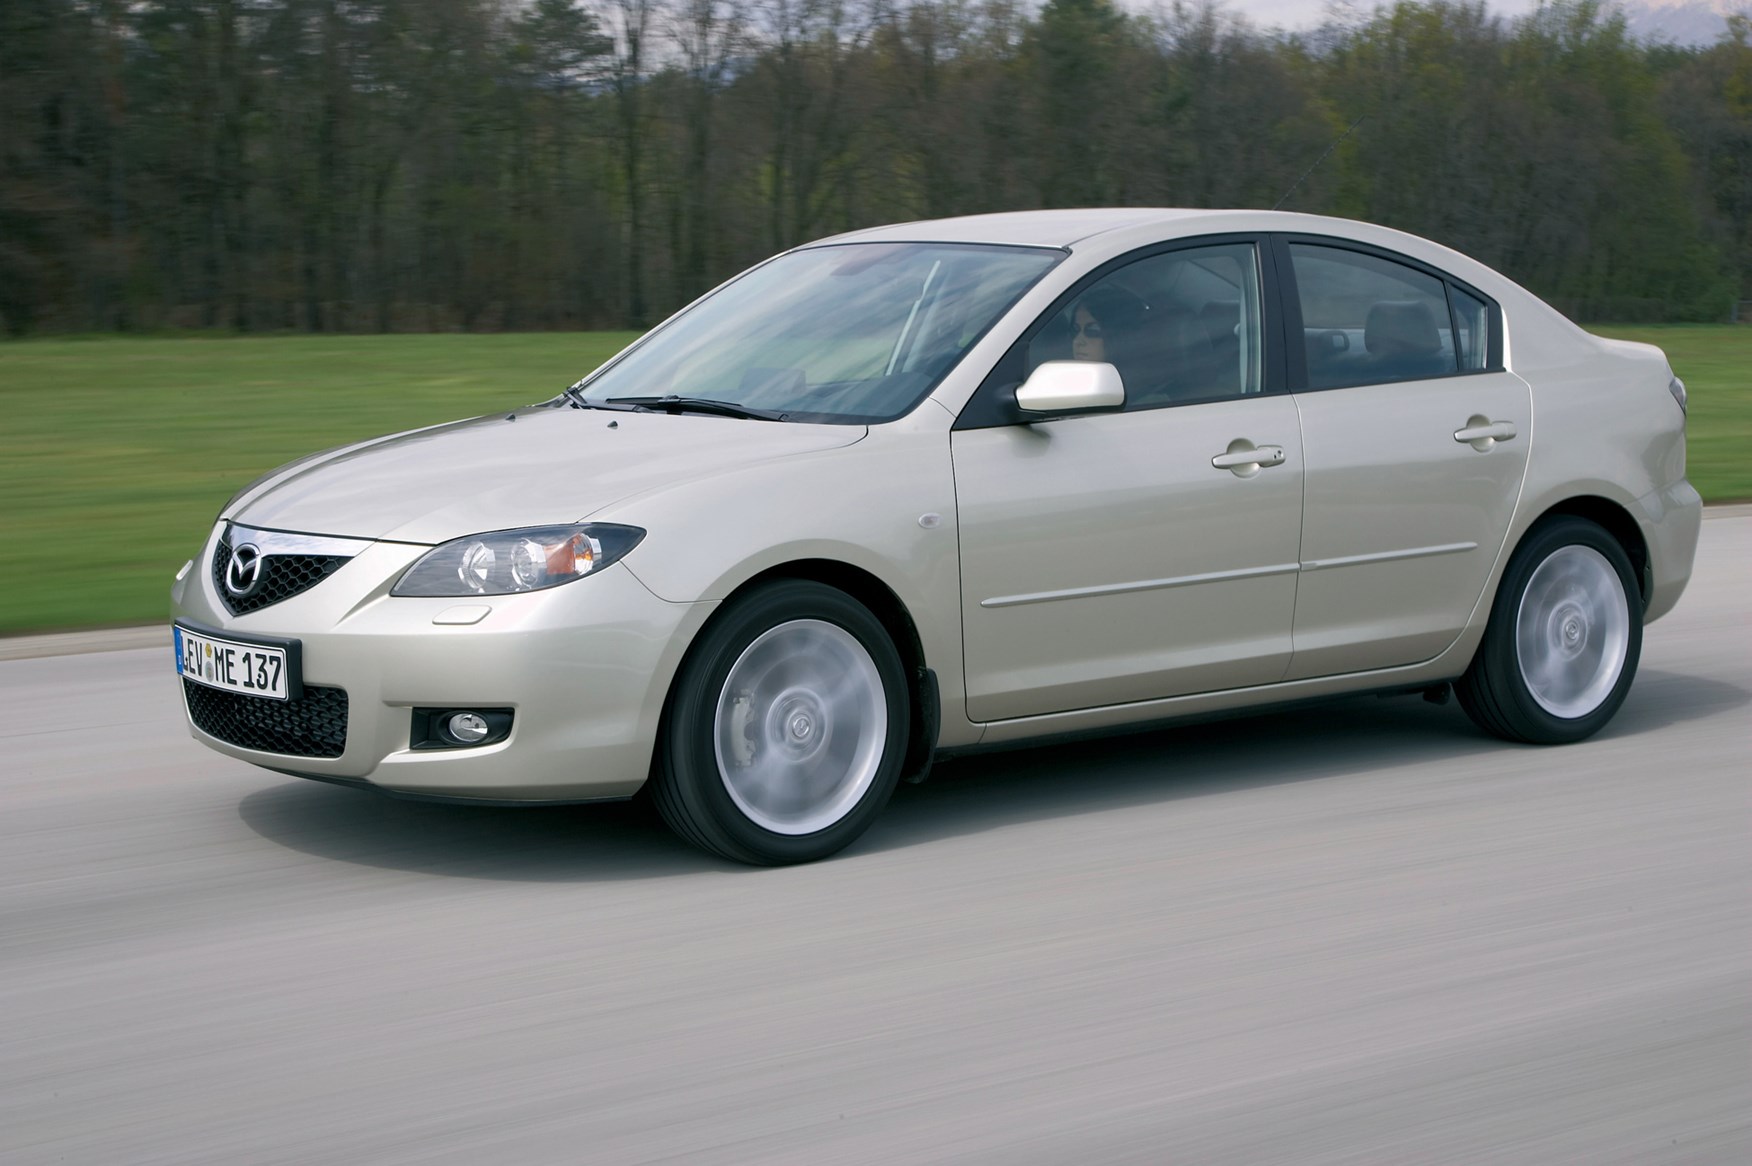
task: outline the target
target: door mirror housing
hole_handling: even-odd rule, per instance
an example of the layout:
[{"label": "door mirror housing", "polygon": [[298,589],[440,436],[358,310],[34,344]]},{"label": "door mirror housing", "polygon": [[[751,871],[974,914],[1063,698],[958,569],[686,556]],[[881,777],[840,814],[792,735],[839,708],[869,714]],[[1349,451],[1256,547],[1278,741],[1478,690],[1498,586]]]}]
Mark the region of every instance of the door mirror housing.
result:
[{"label": "door mirror housing", "polygon": [[1048,361],[1039,365],[1022,385],[1015,390],[1015,402],[1026,420],[1036,420],[1048,415],[1063,415],[1120,409],[1126,403],[1122,377],[1111,363],[1082,361]]}]

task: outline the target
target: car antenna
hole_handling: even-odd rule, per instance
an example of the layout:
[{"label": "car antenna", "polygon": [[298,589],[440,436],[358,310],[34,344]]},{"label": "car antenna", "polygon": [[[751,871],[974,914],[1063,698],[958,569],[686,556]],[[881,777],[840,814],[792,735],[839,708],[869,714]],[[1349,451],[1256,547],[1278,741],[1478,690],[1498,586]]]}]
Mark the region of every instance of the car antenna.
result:
[{"label": "car antenna", "polygon": [[1338,136],[1277,201],[1270,209],[1274,211],[1278,210],[1282,205],[1321,164],[1331,152],[1357,128],[1365,120],[1366,114],[1354,120],[1344,132]]}]

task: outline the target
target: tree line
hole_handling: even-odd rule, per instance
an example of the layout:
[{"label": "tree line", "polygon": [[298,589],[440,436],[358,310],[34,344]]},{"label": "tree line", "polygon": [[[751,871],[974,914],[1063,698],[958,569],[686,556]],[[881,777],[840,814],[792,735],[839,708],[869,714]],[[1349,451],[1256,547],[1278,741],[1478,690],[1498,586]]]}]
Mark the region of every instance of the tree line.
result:
[{"label": "tree line", "polygon": [[1719,319],[1752,290],[1752,24],[1739,17],[1713,46],[1644,45],[1600,4],[1562,0],[1511,20],[1468,2],[1404,2],[1303,33],[1259,30],[1208,0],[1141,13],[1098,0],[666,0],[5,0],[0,6],[0,327],[10,333],[171,328],[336,331],[644,327],[758,258],[809,239],[870,224],[1008,209],[1090,205],[1274,207],[1361,218],[1423,234],[1481,258],[1583,320]]}]

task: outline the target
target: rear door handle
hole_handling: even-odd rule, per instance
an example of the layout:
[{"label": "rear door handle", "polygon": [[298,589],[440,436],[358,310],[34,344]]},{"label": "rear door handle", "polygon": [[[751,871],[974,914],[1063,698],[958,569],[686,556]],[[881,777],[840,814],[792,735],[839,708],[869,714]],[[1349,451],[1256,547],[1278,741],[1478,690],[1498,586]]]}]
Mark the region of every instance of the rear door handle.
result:
[{"label": "rear door handle", "polygon": [[1496,442],[1512,440],[1518,433],[1514,423],[1507,421],[1492,421],[1480,415],[1473,415],[1464,427],[1455,431],[1453,437],[1457,443],[1470,444],[1481,452],[1488,451]]},{"label": "rear door handle", "polygon": [[1213,457],[1211,463],[1214,468],[1238,471],[1245,471],[1251,468],[1273,467],[1283,464],[1286,455],[1280,446],[1266,445],[1255,448],[1235,449]]}]

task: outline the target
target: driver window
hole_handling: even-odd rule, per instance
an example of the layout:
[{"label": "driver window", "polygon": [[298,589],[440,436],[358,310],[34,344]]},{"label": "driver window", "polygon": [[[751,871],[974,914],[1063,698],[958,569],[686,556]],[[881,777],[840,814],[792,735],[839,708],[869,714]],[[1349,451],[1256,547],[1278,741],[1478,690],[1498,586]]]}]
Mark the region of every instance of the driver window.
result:
[{"label": "driver window", "polygon": [[1103,360],[1117,367],[1125,386],[1128,410],[1230,398],[1261,392],[1262,353],[1258,259],[1252,244],[1225,244],[1167,252],[1134,262],[1089,286],[1048,319],[1028,346],[1027,372],[1046,360]]}]

